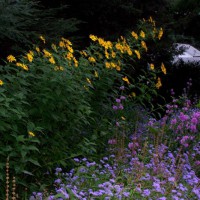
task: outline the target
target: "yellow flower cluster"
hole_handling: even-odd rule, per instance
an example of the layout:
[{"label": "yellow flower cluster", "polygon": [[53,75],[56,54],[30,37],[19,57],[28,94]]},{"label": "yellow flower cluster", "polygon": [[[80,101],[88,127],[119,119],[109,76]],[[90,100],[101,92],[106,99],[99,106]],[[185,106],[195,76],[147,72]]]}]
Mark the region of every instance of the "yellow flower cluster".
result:
[{"label": "yellow flower cluster", "polygon": [[121,37],[121,40],[123,41],[118,40],[118,43],[116,43],[115,48],[121,52],[122,53],[127,53],[130,57],[133,53],[130,47],[127,43],[125,38]]},{"label": "yellow flower cluster", "polygon": [[109,57],[110,57],[108,52],[106,48],[105,50],[105,54],[104,52],[106,58],[109,59]]},{"label": "yellow flower cluster", "polygon": [[52,64],[55,64],[56,63],[54,58],[52,56],[49,58],[49,62]]},{"label": "yellow flower cluster", "polygon": [[[69,40],[62,37],[60,42],[59,43],[59,47],[64,48],[65,48],[69,51],[64,53],[64,58],[66,58],[69,62],[70,67],[71,65],[71,61],[73,61],[75,67],[78,67],[78,62],[76,58],[75,58],[73,54],[74,52],[73,47],[72,49],[72,44]],[[53,47],[52,45],[52,47],[56,52],[57,50],[56,46]],[[83,51],[81,53],[83,56]]]},{"label": "yellow flower cluster", "polygon": [[163,35],[163,29],[161,27],[158,34],[158,39],[160,40]]},{"label": "yellow flower cluster", "polygon": [[0,85],[1,87],[4,83],[1,79],[0,81]]},{"label": "yellow flower cluster", "polygon": [[80,54],[86,57],[89,55],[84,51],[79,52],[82,53]]},{"label": "yellow flower cluster", "polygon": [[53,55],[45,49],[44,50],[43,49],[44,57],[51,57]]},{"label": "yellow flower cluster", "polygon": [[133,30],[131,33],[131,34],[137,41],[138,37],[137,32],[136,34]]},{"label": "yellow flower cluster", "polygon": [[40,52],[40,48],[36,46],[35,49],[38,53]]},{"label": "yellow flower cluster", "polygon": [[130,84],[129,79],[128,80],[127,76],[123,77],[122,80],[126,82],[128,84]]},{"label": "yellow flower cluster", "polygon": [[134,91],[133,93],[132,91],[131,96],[136,97],[136,93]]},{"label": "yellow flower cluster", "polygon": [[46,43],[45,38],[42,36],[38,37],[43,41],[44,45]]},{"label": "yellow flower cluster", "polygon": [[[99,44],[99,45],[103,47],[104,49],[104,54],[107,59],[110,59],[110,57],[114,58],[116,57],[116,53],[112,50],[113,46],[112,42],[110,41],[106,41],[102,38],[98,38],[97,36],[91,35],[89,36],[91,40],[95,42],[96,40]],[[87,56],[87,54],[82,51],[82,55]],[[100,59],[102,58],[102,55],[99,55]]]},{"label": "yellow flower cluster", "polygon": [[156,85],[156,88],[159,89],[162,85],[160,77],[158,77]]},{"label": "yellow flower cluster", "polygon": [[140,33],[140,37],[145,38],[145,32],[141,30]]},{"label": "yellow flower cluster", "polygon": [[113,45],[111,41],[106,41],[103,39],[102,38],[98,38],[98,43],[99,41],[100,46],[104,47],[106,49],[112,49]]},{"label": "yellow flower cluster", "polygon": [[94,35],[90,34],[89,37],[92,41],[97,41],[98,39],[98,37]]},{"label": "yellow flower cluster", "polygon": [[55,60],[50,52],[45,49],[43,50],[44,56],[44,57],[48,58],[48,59],[51,64],[55,64],[56,63]]},{"label": "yellow flower cluster", "polygon": [[151,63],[150,65],[150,69],[153,70],[154,70],[155,66],[154,68],[154,64]]},{"label": "yellow flower cluster", "polygon": [[74,57],[73,56],[74,66],[77,67],[78,67],[78,62],[76,58]]},{"label": "yellow flower cluster", "polygon": [[148,49],[146,44],[145,41],[141,41],[141,45],[143,49],[144,48],[147,53],[147,51]]},{"label": "yellow flower cluster", "polygon": [[10,62],[16,62],[16,58],[12,55],[8,55],[10,56],[7,56],[7,61]]},{"label": "yellow flower cluster", "polygon": [[121,116],[122,121],[123,120],[127,120],[126,119],[124,116]]},{"label": "yellow flower cluster", "polygon": [[153,26],[154,28],[155,26],[155,22],[152,18],[151,15],[148,20]]},{"label": "yellow flower cluster", "polygon": [[57,46],[54,44],[51,45],[51,46],[53,50],[57,52]]},{"label": "yellow flower cluster", "polygon": [[91,85],[92,84],[90,79],[88,78],[86,78],[86,81]]},{"label": "yellow flower cluster", "polygon": [[17,62],[16,65],[16,66],[20,67],[25,70],[28,71],[29,70],[28,66],[22,63]]},{"label": "yellow flower cluster", "polygon": [[26,55],[29,62],[32,62],[33,61],[33,57],[34,55],[33,51],[28,51],[30,52],[26,54],[28,55]]},{"label": "yellow flower cluster", "polygon": [[138,50],[134,50],[135,54],[136,54],[138,59],[142,58],[141,57],[140,52]]},{"label": "yellow flower cluster", "polygon": [[164,74],[166,75],[167,71],[166,73],[166,69],[163,63],[161,65],[161,69]]},{"label": "yellow flower cluster", "polygon": [[94,57],[90,57],[88,58],[89,62],[93,63],[96,62],[95,58]]},{"label": "yellow flower cluster", "polygon": [[116,56],[116,54],[113,50],[111,53],[112,58],[115,58]]},{"label": "yellow flower cluster", "polygon": [[97,71],[95,71],[94,74],[97,79],[99,76]]},{"label": "yellow flower cluster", "polygon": [[34,137],[36,135],[32,132],[30,131],[28,132],[29,136]]},{"label": "yellow flower cluster", "polygon": [[[62,37],[60,43],[59,41],[59,46],[62,48],[69,48],[71,52],[72,51],[74,51],[73,50],[71,46],[72,46],[72,44],[69,40]],[[74,52],[72,52],[72,53],[73,53]]]},{"label": "yellow flower cluster", "polygon": [[107,69],[114,68],[118,71],[122,70],[121,69],[121,67],[117,64],[113,62],[105,62],[105,65]]},{"label": "yellow flower cluster", "polygon": [[72,60],[73,58],[73,54],[69,52],[66,54],[66,58],[69,60]]},{"label": "yellow flower cluster", "polygon": [[61,66],[57,66],[53,69],[56,71],[64,71],[64,68]]}]

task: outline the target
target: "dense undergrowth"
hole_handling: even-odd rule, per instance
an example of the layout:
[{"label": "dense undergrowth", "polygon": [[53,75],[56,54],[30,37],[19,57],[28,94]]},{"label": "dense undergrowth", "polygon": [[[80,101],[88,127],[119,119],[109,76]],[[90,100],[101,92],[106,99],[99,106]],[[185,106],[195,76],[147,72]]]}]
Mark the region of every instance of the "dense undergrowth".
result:
[{"label": "dense undergrowth", "polygon": [[[155,119],[150,119],[156,111],[152,100],[159,97],[158,92],[162,84],[162,76],[166,75],[167,71],[163,61],[155,66],[153,61],[138,69],[134,69],[134,63],[141,59],[148,50],[148,42],[155,43],[159,42],[163,34],[162,28],[156,28],[155,22],[150,18],[141,22],[140,27],[137,32],[132,32],[126,37],[121,37],[116,41],[108,41],[90,34],[91,45],[83,51],[74,50],[71,42],[63,37],[58,44],[53,44],[49,47],[44,37],[40,35],[40,42],[22,56],[16,58],[12,55],[8,55],[5,65],[0,66],[1,75],[0,80],[0,118],[0,168],[2,172],[0,176],[0,194],[3,199],[63,199],[127,199],[134,198],[143,199],[190,198],[199,198],[199,173],[198,166],[195,170],[190,166],[199,164],[199,125],[200,111],[184,95],[178,99],[173,98],[173,103],[168,105],[166,115],[159,120]],[[172,191],[182,191],[181,195],[172,196]],[[190,153],[194,158],[192,162],[185,156]],[[137,76],[130,76],[129,71],[137,71]],[[183,177],[190,176],[192,180]],[[54,185],[51,183],[56,179]]]}]

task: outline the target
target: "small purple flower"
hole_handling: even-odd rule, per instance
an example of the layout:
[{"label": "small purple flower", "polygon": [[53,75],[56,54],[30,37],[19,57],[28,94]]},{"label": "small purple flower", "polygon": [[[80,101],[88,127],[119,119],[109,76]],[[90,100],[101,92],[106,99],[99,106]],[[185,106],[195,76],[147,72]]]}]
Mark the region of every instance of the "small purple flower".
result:
[{"label": "small purple flower", "polygon": [[62,171],[62,169],[60,168],[56,168],[56,172],[58,173]]},{"label": "small purple flower", "polygon": [[108,144],[113,144],[111,145],[116,144],[117,144],[117,140],[115,139],[110,139],[109,141],[108,139]]},{"label": "small purple flower", "polygon": [[79,162],[80,160],[78,158],[74,158],[74,160],[75,162]]},{"label": "small purple flower", "polygon": [[128,144],[129,149],[133,149],[134,147],[134,146],[133,142],[132,142]]},{"label": "small purple flower", "polygon": [[113,105],[112,109],[113,107],[113,110],[118,110],[118,107],[115,105]]},{"label": "small purple flower", "polygon": [[175,125],[177,122],[177,120],[176,119],[172,119],[171,121],[171,125]]},{"label": "small purple flower", "polygon": [[125,100],[127,98],[125,96],[121,96],[120,98],[121,100]]},{"label": "small purple flower", "polygon": [[145,189],[143,192],[143,196],[149,196],[151,193],[149,189]]},{"label": "small purple flower", "polygon": [[195,133],[197,130],[196,125],[191,125],[190,128],[191,131]]},{"label": "small purple flower", "polygon": [[56,179],[54,182],[54,183],[59,184],[61,183],[61,179]]},{"label": "small purple flower", "polygon": [[157,200],[167,200],[167,198],[165,197],[161,197]]},{"label": "small purple flower", "polygon": [[198,161],[195,162],[196,165],[200,165],[200,160]]},{"label": "small purple flower", "polygon": [[188,120],[189,118],[189,116],[188,115],[184,115],[181,111],[179,118],[180,116],[180,120],[183,121],[183,122]]},{"label": "small purple flower", "polygon": [[120,110],[123,110],[124,108],[122,104],[120,104],[119,107]]},{"label": "small purple flower", "polygon": [[129,197],[130,193],[131,192],[123,192],[123,194],[125,197]]},{"label": "small purple flower", "polygon": [[116,99],[117,104],[118,103],[121,103],[121,99]]},{"label": "small purple flower", "polygon": [[200,188],[195,188],[197,187],[193,188],[192,192],[195,194],[196,194],[196,195],[200,200]]},{"label": "small purple flower", "polygon": [[120,90],[124,90],[125,88],[126,87],[122,86],[121,85]]},{"label": "small purple flower", "polygon": [[192,123],[196,125],[198,123],[198,119],[194,117],[193,117],[191,121]]},{"label": "small purple flower", "polygon": [[96,164],[96,162],[91,162],[93,163],[88,163],[86,164],[88,168],[89,167],[97,165]]},{"label": "small purple flower", "polygon": [[169,177],[168,180],[170,182],[175,182],[175,177]]}]

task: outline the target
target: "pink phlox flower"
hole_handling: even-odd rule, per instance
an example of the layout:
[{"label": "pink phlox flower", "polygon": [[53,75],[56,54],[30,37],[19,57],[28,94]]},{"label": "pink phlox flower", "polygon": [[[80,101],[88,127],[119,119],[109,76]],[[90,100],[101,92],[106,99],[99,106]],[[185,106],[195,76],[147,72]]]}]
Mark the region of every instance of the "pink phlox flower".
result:
[{"label": "pink phlox flower", "polygon": [[196,125],[198,123],[198,119],[194,117],[193,117],[191,121],[192,123]]},{"label": "pink phlox flower", "polygon": [[176,118],[171,120],[171,125],[175,125],[177,123],[177,119]]},{"label": "pink phlox flower", "polygon": [[197,130],[196,125],[192,124],[190,127],[190,130],[195,133],[196,131],[197,133]]},{"label": "pink phlox flower", "polygon": [[108,144],[113,144],[111,145],[117,144],[117,140],[113,138],[113,139],[108,140]]},{"label": "pink phlox flower", "polygon": [[188,120],[189,118],[189,116],[184,114],[184,113],[181,112],[179,118],[180,116],[180,120],[183,122]]}]

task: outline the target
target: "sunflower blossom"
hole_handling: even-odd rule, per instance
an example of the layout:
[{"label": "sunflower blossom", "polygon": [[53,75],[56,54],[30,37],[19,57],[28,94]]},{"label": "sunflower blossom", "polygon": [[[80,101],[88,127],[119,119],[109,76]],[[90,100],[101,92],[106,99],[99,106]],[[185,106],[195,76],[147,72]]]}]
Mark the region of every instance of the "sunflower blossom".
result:
[{"label": "sunflower blossom", "polygon": [[7,56],[8,63],[9,62],[15,62],[16,60],[16,58],[12,55],[11,55]]}]

